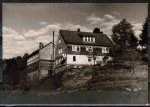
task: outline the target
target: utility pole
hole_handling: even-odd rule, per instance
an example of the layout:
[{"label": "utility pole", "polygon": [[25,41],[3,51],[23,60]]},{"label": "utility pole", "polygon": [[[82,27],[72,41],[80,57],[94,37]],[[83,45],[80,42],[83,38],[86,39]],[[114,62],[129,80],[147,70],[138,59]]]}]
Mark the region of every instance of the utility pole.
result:
[{"label": "utility pole", "polygon": [[53,77],[55,74],[55,70],[54,63],[55,65],[54,53],[54,30],[53,33],[53,61],[52,59],[53,67]]}]

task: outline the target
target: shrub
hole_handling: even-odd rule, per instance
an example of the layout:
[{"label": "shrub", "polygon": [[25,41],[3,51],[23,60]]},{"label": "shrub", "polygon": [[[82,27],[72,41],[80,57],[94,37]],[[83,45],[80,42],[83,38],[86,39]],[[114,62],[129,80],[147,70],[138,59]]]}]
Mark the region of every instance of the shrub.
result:
[{"label": "shrub", "polygon": [[148,58],[147,57],[143,57],[142,56],[141,61],[148,62]]}]

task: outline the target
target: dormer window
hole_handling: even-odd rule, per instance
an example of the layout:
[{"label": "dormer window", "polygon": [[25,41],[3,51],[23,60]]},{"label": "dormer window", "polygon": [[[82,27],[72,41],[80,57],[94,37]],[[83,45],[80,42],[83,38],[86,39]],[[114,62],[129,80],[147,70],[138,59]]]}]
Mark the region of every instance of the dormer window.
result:
[{"label": "dormer window", "polygon": [[93,36],[93,42],[95,42],[95,38]]},{"label": "dormer window", "polygon": [[83,37],[83,42],[95,42],[95,37]]},{"label": "dormer window", "polygon": [[93,41],[93,37],[91,37],[91,41]]},{"label": "dormer window", "polygon": [[85,37],[85,41],[87,41],[87,37]]}]

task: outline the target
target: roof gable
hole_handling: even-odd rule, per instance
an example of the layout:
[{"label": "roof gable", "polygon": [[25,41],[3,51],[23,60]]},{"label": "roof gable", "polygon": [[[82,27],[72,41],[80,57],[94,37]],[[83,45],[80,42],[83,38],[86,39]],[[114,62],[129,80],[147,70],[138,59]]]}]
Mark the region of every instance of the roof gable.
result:
[{"label": "roof gable", "polygon": [[51,44],[53,44],[55,46],[53,43],[54,42],[51,42],[47,44],[40,49],[38,49],[30,54],[27,58],[29,58],[39,53],[40,50]]},{"label": "roof gable", "polygon": [[[86,45],[91,45],[102,46],[106,46],[110,47],[114,46],[113,42],[109,39],[107,35],[102,33],[97,33],[83,32],[74,31],[64,30],[60,30],[60,33],[66,43],[67,44],[71,44]],[[83,42],[83,37],[95,37],[95,42]]]}]

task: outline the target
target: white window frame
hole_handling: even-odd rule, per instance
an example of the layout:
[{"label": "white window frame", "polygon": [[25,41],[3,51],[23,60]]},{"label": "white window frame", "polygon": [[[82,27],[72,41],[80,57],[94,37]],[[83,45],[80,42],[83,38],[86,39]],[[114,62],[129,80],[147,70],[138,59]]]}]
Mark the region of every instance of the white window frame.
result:
[{"label": "white window frame", "polygon": [[72,45],[72,51],[76,51],[76,46],[74,45]]},{"label": "white window frame", "polygon": [[[88,62],[93,62],[92,61],[92,57],[88,57]],[[90,61],[89,60],[90,58]]]},{"label": "white window frame", "polygon": [[87,40],[90,41],[90,37],[89,36]]},{"label": "white window frame", "polygon": [[[102,53],[109,53],[109,48],[107,47],[102,47]],[[107,51],[107,49],[108,49],[108,50]]]},{"label": "white window frame", "polygon": [[59,45],[61,42],[61,37],[59,40]]},{"label": "white window frame", "polygon": [[58,53],[58,54],[62,54],[62,48],[59,48]]},{"label": "white window frame", "polygon": [[83,42],[95,42],[95,37],[83,37]]},{"label": "white window frame", "polygon": [[89,37],[90,42],[91,41],[91,37]]},{"label": "white window frame", "polygon": [[57,59],[57,66],[59,63],[59,59]]},{"label": "white window frame", "polygon": [[93,37],[93,42],[95,42],[95,37]]},{"label": "white window frame", "polygon": [[56,64],[57,66],[57,60],[55,60]]},{"label": "white window frame", "polygon": [[60,50],[60,53],[62,53],[62,47]]},{"label": "white window frame", "polygon": [[[93,52],[93,47],[91,46],[87,47],[86,46],[86,51],[91,52]],[[91,47],[91,51],[89,50]]]},{"label": "white window frame", "polygon": [[89,40],[88,39],[88,37],[85,37],[85,41]]},{"label": "white window frame", "polygon": [[59,60],[59,64],[60,64],[62,60],[61,61],[61,57]]},{"label": "white window frame", "polygon": [[93,38],[95,37],[91,37],[91,41],[93,42]]},{"label": "white window frame", "polygon": [[[72,45],[72,51],[76,51],[80,52],[80,46],[76,45]],[[79,51],[76,49],[79,48]]]},{"label": "white window frame", "polygon": [[83,41],[85,41],[85,37],[83,37]]}]

